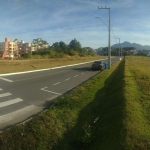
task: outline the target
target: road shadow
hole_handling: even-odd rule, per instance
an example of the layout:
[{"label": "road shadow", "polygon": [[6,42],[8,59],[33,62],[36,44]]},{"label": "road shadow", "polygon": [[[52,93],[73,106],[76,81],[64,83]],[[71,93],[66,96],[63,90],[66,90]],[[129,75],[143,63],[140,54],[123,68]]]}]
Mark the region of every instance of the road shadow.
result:
[{"label": "road shadow", "polygon": [[80,71],[78,72],[89,71],[94,71],[90,68],[92,67],[85,67],[81,68],[77,67],[75,68],[70,68],[73,70]]},{"label": "road shadow", "polygon": [[[101,89],[100,89],[96,92],[95,97],[92,102],[91,102],[82,109],[79,113],[77,122],[75,126],[64,133],[63,138],[58,141],[57,144],[52,147],[52,150],[124,150],[125,148],[124,144],[125,138],[125,131],[123,122],[124,116],[125,105],[124,90],[124,78],[125,60],[122,60],[118,67],[116,67],[114,71],[106,80],[104,84],[105,86]],[[115,88],[111,89],[112,85],[114,86],[115,84]]]}]

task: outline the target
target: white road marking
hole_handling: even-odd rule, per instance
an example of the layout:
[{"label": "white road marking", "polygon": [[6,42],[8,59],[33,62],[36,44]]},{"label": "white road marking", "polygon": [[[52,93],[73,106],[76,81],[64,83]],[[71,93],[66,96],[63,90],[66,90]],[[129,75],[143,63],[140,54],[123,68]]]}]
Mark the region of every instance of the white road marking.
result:
[{"label": "white road marking", "polygon": [[77,75],[75,76],[73,77],[75,77],[79,76]]},{"label": "white road marking", "polygon": [[0,88],[0,91],[4,90]]},{"label": "white road marking", "polygon": [[36,108],[37,110],[37,106],[33,105],[31,105],[26,107],[22,109],[20,109],[18,110],[4,115],[0,116],[0,124],[13,120],[16,118],[22,117],[22,115],[25,115],[30,112],[35,110]]},{"label": "white road marking", "polygon": [[0,77],[0,79],[5,81],[12,82],[14,81],[4,78]]},{"label": "white road marking", "polygon": [[55,85],[60,84],[62,82],[57,82],[59,83],[52,84]]},{"label": "white road marking", "polygon": [[67,79],[64,80],[67,81],[71,79],[69,78]]},{"label": "white road marking", "polygon": [[83,74],[85,73],[80,73]]},{"label": "white road marking", "polygon": [[0,108],[10,105],[23,101],[22,99],[18,98],[14,99],[8,101],[2,102],[0,104]]},{"label": "white road marking", "polygon": [[41,90],[51,93],[59,95],[62,95],[60,93],[52,92],[54,91],[44,90],[49,87],[43,87],[45,88],[41,88]]},{"label": "white road marking", "polygon": [[4,94],[0,94],[0,97],[3,97],[13,95],[10,93],[2,93]]}]

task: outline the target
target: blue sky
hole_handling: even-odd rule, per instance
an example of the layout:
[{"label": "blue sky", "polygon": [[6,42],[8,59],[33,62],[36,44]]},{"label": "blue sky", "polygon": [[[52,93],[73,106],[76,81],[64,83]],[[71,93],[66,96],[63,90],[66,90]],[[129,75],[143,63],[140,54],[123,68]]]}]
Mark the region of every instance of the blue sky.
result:
[{"label": "blue sky", "polygon": [[[125,41],[128,41],[132,43],[138,43],[142,45],[150,45],[150,0],[6,0],[1,2],[0,11],[0,42],[4,41],[5,37],[9,37],[13,40],[17,38],[26,42],[30,42],[36,38],[41,38],[47,41],[51,46],[54,42],[58,42],[62,41],[68,44],[71,40],[75,38],[81,43],[82,47],[86,47],[84,46],[95,48],[101,47],[108,46],[108,27],[105,25],[108,25],[108,10],[104,10],[98,9],[98,7],[105,6],[111,8],[111,45],[115,44],[119,42],[119,40],[115,38],[120,38],[121,43]],[[101,19],[94,17],[100,17]]]}]

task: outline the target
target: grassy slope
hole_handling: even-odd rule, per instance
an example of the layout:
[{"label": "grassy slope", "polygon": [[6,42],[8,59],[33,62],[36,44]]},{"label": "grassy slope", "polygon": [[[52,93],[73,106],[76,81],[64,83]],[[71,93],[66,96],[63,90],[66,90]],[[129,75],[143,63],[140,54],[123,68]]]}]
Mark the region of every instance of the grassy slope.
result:
[{"label": "grassy slope", "polygon": [[[130,57],[123,61],[114,63],[110,70],[106,70],[99,74],[76,89],[66,96],[58,98],[54,106],[47,111],[36,117],[32,121],[21,126],[15,127],[9,131],[6,131],[0,135],[0,149],[5,150],[46,150],[50,149],[55,150],[75,150],[77,149],[96,150],[146,150],[150,149],[150,132],[149,128],[150,126],[149,117],[150,115],[149,110],[150,102],[149,104],[150,79],[149,81],[150,73],[150,68],[145,71],[144,64],[149,64],[150,60],[137,57]],[[93,123],[98,116],[99,118],[96,123]]]}]

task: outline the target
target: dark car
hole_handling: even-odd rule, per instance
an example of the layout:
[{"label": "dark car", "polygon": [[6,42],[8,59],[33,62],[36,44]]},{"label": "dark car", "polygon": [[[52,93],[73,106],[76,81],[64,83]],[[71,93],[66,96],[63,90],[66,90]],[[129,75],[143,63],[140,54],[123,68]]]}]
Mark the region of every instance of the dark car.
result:
[{"label": "dark car", "polygon": [[103,70],[104,69],[104,65],[102,61],[97,61],[93,62],[92,66],[92,70]]}]

